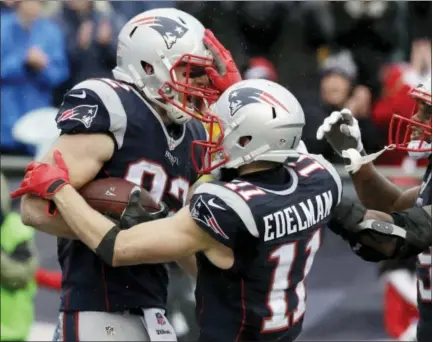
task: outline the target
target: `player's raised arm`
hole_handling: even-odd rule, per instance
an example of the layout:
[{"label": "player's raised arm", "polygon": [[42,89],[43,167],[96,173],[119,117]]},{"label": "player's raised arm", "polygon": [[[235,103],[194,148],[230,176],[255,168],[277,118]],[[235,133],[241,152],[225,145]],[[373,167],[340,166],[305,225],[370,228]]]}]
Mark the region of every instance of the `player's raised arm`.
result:
[{"label": "player's raised arm", "polygon": [[[412,207],[419,192],[419,187],[412,188],[404,192],[377,171],[372,162],[363,165],[356,173],[351,175],[358,197],[366,207],[386,212],[403,210]],[[318,129],[316,137],[320,140],[326,138],[336,152],[342,157],[342,151],[352,148],[356,149],[359,153],[364,154],[361,138],[361,133],[357,122],[348,108],[339,112],[337,111],[331,114]]]},{"label": "player's raised arm", "polygon": [[[62,133],[58,140],[43,158],[42,162],[53,164],[53,150],[60,150],[69,170],[71,185],[78,189],[94,178],[101,169],[104,163],[110,159],[115,149],[121,147],[126,121],[126,115],[114,90],[107,84],[100,80],[88,80],[79,84],[66,94],[56,119],[58,127]],[[34,196],[25,195],[21,203],[21,213],[23,222],[34,227],[39,230],[50,234],[62,237],[75,237],[73,233],[60,215],[50,216],[47,210],[47,201]]]}]

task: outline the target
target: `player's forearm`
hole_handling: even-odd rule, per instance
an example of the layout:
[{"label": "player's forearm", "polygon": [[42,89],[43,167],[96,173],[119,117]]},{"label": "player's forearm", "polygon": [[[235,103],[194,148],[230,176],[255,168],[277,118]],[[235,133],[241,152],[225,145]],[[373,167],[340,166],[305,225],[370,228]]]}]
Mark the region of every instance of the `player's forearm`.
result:
[{"label": "player's forearm", "polygon": [[75,234],[62,217],[61,215],[49,216],[47,210],[48,202],[43,199],[29,195],[25,195],[21,202],[21,219],[24,224],[33,227],[39,231],[52,235],[71,239],[75,239],[77,238]]},{"label": "player's forearm", "polygon": [[95,250],[109,230],[113,227],[113,222],[103,216],[103,215],[92,209],[73,187],[69,185],[65,185],[61,190],[56,193],[53,199],[56,204],[59,211],[68,225],[80,240],[93,250]]},{"label": "player's forearm", "polygon": [[377,171],[372,163],[361,166],[360,170],[351,176],[358,196],[363,205],[369,208],[389,213],[395,209],[396,204],[402,195],[402,191],[385,177]]}]

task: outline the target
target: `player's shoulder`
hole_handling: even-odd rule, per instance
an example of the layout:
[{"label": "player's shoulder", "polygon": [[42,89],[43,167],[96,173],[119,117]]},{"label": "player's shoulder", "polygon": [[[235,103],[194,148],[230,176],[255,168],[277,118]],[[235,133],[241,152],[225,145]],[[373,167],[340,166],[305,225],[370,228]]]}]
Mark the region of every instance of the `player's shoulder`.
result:
[{"label": "player's shoulder", "polygon": [[303,178],[318,178],[320,181],[328,179],[334,182],[338,192],[338,197],[341,198],[342,190],[342,181],[340,176],[336,168],[327,160],[321,155],[317,154],[305,153],[301,153],[299,158],[295,166],[298,175],[299,175]]},{"label": "player's shoulder", "polygon": [[94,78],[85,80],[77,84],[64,95],[63,101],[56,118],[57,125],[63,134],[92,133],[110,133],[114,138],[119,148],[122,146],[128,120],[128,116],[135,111],[135,107],[130,98],[135,95],[129,85],[109,79],[102,79]]},{"label": "player's shoulder", "polygon": [[121,110],[117,107],[123,107],[123,102],[130,97],[134,97],[136,96],[133,91],[131,86],[122,82],[106,78],[92,78],[83,81],[75,85],[70,91],[65,94],[65,97],[74,97],[78,99],[86,100],[87,97],[93,98],[108,108],[112,107],[116,110]]},{"label": "player's shoulder", "polygon": [[237,192],[233,190],[232,182],[228,183],[214,180],[216,181],[205,182],[198,185],[195,189],[190,202],[191,213],[194,218],[194,214],[198,214],[204,210],[213,214],[212,215],[216,217],[221,217],[221,220],[230,225],[237,225],[245,226],[251,235],[258,237],[259,235],[257,227],[252,210],[245,199],[242,198]]}]

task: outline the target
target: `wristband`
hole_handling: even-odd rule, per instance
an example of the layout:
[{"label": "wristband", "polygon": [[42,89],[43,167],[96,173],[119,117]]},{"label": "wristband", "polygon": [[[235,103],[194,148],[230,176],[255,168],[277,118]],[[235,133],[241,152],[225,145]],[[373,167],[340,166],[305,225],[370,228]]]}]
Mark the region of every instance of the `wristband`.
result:
[{"label": "wristband", "polygon": [[106,263],[111,266],[113,265],[114,250],[115,242],[117,236],[121,230],[116,226],[113,226],[106,234],[101,241],[97,248],[95,249],[95,253]]}]

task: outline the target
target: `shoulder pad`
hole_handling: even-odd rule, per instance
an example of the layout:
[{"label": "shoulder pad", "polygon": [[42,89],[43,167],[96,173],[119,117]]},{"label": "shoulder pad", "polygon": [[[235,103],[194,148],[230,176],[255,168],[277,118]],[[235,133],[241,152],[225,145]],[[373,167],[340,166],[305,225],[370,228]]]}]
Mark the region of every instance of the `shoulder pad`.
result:
[{"label": "shoulder pad", "polygon": [[[201,198],[209,208],[209,202],[211,211],[216,213],[223,212],[230,212],[239,223],[252,235],[259,238],[259,235],[257,225],[252,212],[246,201],[235,192],[229,189],[219,182],[209,182],[200,184],[195,190],[191,202],[192,204],[194,198],[202,197]],[[215,203],[222,203],[225,205],[211,206]],[[234,222],[229,221],[229,225],[234,226]],[[225,208],[218,211],[219,206]]]},{"label": "shoulder pad", "polygon": [[334,166],[321,155],[308,153],[307,155],[311,158],[318,162],[319,164],[323,166],[326,171],[332,176],[337,187],[338,193],[338,203],[340,202],[342,194],[342,180]]},{"label": "shoulder pad", "polygon": [[[117,88],[102,79],[88,79],[74,86],[65,96],[64,104],[75,104],[75,106],[84,105],[88,105],[92,100],[100,112],[105,112],[108,123],[102,126],[107,126],[105,129],[111,132],[113,135],[117,144],[118,148],[122,147],[127,124],[127,114],[125,109],[119,96],[119,91],[125,91],[120,89],[120,86]],[[96,128],[96,132],[100,129]]]}]

